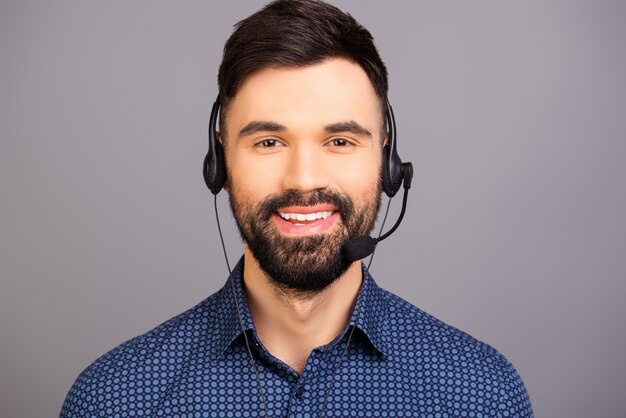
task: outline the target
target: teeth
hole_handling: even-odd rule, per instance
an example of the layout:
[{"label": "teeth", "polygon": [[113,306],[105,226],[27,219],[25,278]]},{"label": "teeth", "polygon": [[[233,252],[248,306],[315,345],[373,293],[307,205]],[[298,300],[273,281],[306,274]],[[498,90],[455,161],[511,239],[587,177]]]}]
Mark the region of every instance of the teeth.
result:
[{"label": "teeth", "polygon": [[299,221],[313,221],[317,219],[326,219],[332,215],[333,211],[323,211],[317,212],[307,214],[297,213],[293,213],[279,212],[279,215],[284,219],[289,220],[291,219]]}]

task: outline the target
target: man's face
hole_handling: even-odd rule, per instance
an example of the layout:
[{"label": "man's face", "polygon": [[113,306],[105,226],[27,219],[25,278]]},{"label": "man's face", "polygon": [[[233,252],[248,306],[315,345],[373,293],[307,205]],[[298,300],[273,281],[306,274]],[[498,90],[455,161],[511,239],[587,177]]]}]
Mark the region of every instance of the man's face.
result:
[{"label": "man's face", "polygon": [[335,58],[318,64],[296,68],[268,68],[255,73],[246,80],[229,106],[226,121],[225,153],[228,171],[227,187],[234,216],[247,248],[272,281],[281,287],[302,292],[314,292],[323,289],[344,273],[350,265],[341,255],[341,247],[348,238],[369,234],[373,227],[380,203],[381,132],[382,124],[379,100],[367,76],[360,66],[344,59]]}]

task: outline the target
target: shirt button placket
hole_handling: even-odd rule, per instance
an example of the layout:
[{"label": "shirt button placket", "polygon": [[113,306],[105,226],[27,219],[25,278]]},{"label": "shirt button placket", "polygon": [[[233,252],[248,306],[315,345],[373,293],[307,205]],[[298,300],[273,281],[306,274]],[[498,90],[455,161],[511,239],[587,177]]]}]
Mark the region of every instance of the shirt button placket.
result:
[{"label": "shirt button placket", "polygon": [[290,404],[288,417],[302,417],[305,409],[305,400],[306,392],[304,384],[302,382],[298,382],[293,388],[291,392],[291,400]]},{"label": "shirt button placket", "polygon": [[303,386],[301,385],[297,387],[294,393],[295,397],[300,400],[302,400],[305,396],[305,390]]}]

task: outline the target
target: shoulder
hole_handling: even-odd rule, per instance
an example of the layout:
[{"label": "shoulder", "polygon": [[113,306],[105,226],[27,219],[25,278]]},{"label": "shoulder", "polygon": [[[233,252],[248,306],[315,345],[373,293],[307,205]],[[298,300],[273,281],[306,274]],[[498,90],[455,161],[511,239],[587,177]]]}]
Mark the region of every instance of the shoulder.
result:
[{"label": "shoulder", "polygon": [[486,354],[493,354],[498,353],[495,349],[460,330],[447,324],[391,292],[381,289],[387,303],[389,326],[389,330],[393,336],[399,336],[409,341],[418,342],[443,351],[449,353],[451,349],[456,349],[462,347],[464,351],[479,352]]},{"label": "shoulder", "polygon": [[193,351],[193,347],[212,337],[210,330],[214,328],[213,324],[217,319],[217,305],[216,301],[218,292],[195,306],[163,323],[146,333],[125,342],[98,358],[77,377],[66,398],[61,411],[61,417],[111,416],[115,414],[115,403],[121,398],[134,395],[136,387],[149,385],[154,388],[150,396],[145,396],[143,403],[146,408],[150,408],[151,402],[157,402],[163,391],[177,374],[182,366]]},{"label": "shoulder", "polygon": [[388,309],[388,325],[389,355],[398,359],[414,382],[437,392],[449,392],[459,405],[466,399],[470,402],[480,399],[485,411],[500,416],[516,416],[527,417],[532,416],[531,404],[523,382],[513,365],[493,347],[450,325],[421,310],[403,299],[383,289]]}]

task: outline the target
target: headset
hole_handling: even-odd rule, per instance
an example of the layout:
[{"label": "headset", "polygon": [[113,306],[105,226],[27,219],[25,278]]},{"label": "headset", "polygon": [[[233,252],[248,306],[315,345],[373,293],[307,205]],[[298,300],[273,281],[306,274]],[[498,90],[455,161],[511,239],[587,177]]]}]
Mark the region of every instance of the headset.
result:
[{"label": "headset", "polygon": [[[387,143],[383,148],[383,166],[381,172],[382,187],[387,196],[392,197],[397,193],[401,186],[407,176],[412,177],[413,172],[411,163],[403,163],[397,151],[396,129],[396,125],[392,107],[387,100],[385,116],[389,138]],[[219,95],[213,104],[209,120],[208,135],[209,147],[203,165],[203,174],[206,185],[213,194],[218,194],[225,184],[227,176],[223,145],[216,137],[218,115],[219,115],[221,99]],[[404,172],[409,170],[409,174]],[[408,181],[410,187],[410,178]]]}]

